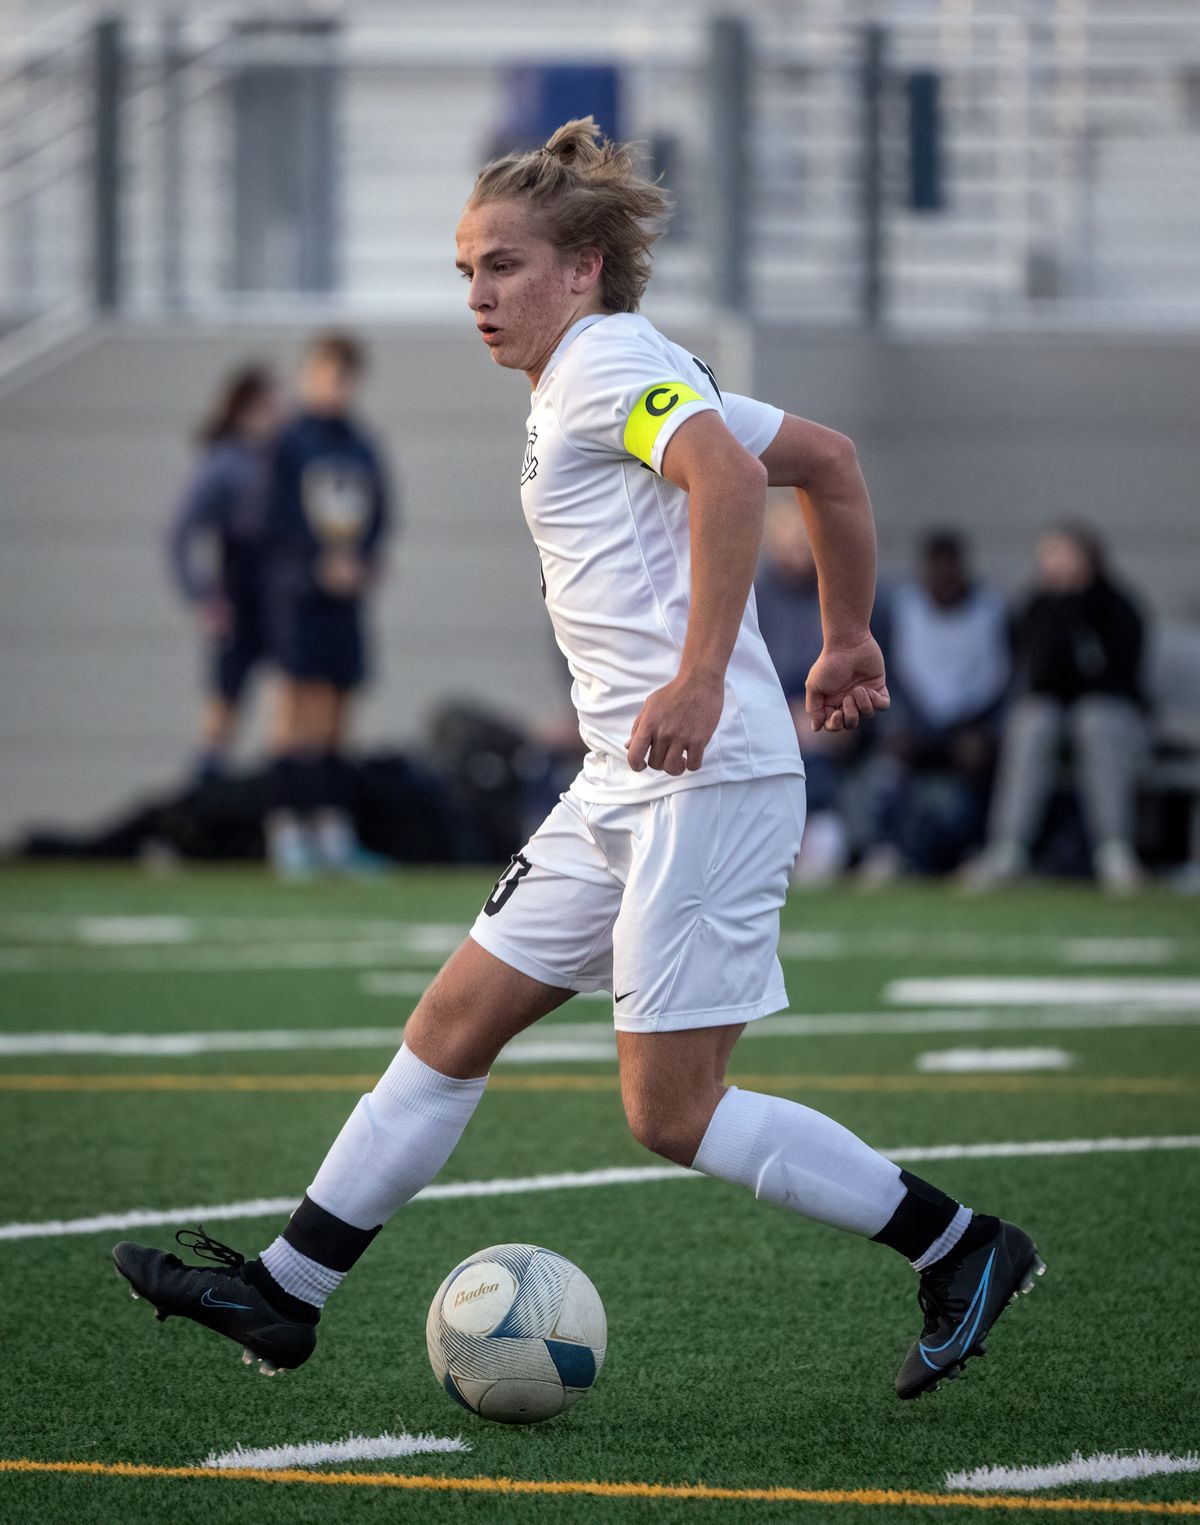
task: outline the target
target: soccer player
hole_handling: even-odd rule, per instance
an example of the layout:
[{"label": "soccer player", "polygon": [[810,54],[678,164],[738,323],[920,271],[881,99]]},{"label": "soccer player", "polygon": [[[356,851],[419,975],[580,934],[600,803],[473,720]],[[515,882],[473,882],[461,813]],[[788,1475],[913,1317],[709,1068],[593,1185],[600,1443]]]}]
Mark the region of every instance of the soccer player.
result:
[{"label": "soccer player", "polygon": [[825,645],[808,679],[808,705],[814,730],[851,728],[889,702],[881,656],[868,630],[876,562],[871,506],[848,439],[750,399],[722,394],[707,367],[636,315],[667,198],[639,175],[627,147],[602,141],[587,118],[564,125],[541,150],[492,162],[480,174],[457,230],[458,262],[481,339],[498,365],[525,371],[534,391],[520,476],[524,512],[538,550],[547,609],[570,665],[587,758],[578,778],[497,883],[466,940],[438,974],[408,1022],[403,1046],[374,1090],[360,1099],[283,1232],[253,1261],[197,1233],[191,1245],[220,1266],[186,1266],[174,1255],[125,1242],[113,1251],[119,1271],[164,1314],[187,1316],[239,1342],[264,1373],[300,1365],[313,1351],[320,1309],[389,1218],[443,1168],[485,1090],[490,1065],[509,1039],[583,990],[612,989],[625,1114],[637,1139],[668,1159],[752,1191],[760,1198],[889,1246],[917,1269],[924,1327],[896,1378],[900,1397],[917,1397],[977,1353],[1006,1302],[1042,1265],[1023,1230],[968,1208],[887,1160],[834,1121],[798,1103],[725,1085],[726,1063],[744,1024],[787,1005],[776,949],[779,915],[804,822],[803,772],[793,722],[756,625],[751,592],[768,481],[803,487],[821,587]]},{"label": "soccer player", "polygon": [[351,696],[366,677],[364,602],[379,573],[381,548],[389,526],[389,495],[385,469],[378,449],[354,415],[356,395],[365,365],[364,350],[353,336],[334,332],[317,335],[307,348],[300,374],[299,410],[280,435],[274,453],[266,531],[266,586],[270,645],[280,673],[267,823],[268,857],[284,877],[302,877],[318,866],[351,871],[373,863],[356,842],[350,814],[351,777],[343,754]]},{"label": "soccer player", "polygon": [[263,557],[270,442],[281,421],[280,389],[272,372],[260,364],[240,366],[222,384],[210,412],[196,434],[202,453],[179,503],[168,535],[168,559],[174,582],[194,609],[209,651],[206,691],[201,721],[201,748],[196,770],[200,779],[224,773],[247,678],[266,655],[263,607]]}]

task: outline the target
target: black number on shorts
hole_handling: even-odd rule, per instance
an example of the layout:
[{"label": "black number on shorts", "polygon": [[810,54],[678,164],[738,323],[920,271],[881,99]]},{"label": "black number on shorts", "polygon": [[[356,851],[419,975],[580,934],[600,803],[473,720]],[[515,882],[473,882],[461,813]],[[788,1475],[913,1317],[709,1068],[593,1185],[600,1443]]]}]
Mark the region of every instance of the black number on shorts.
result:
[{"label": "black number on shorts", "polygon": [[519,852],[511,859],[509,864],[497,881],[483,909],[486,915],[493,916],[502,909],[514,893],[520,882],[530,871],[532,864]]}]

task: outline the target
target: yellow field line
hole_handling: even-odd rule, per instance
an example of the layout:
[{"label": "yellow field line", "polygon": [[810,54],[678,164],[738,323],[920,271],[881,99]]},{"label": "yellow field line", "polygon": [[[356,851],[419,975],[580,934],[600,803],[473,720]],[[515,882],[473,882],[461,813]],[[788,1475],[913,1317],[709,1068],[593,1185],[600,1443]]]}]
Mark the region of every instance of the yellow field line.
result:
[{"label": "yellow field line", "polygon": [[1101,1498],[1035,1498],[1027,1495],[937,1494],[906,1490],[812,1490],[789,1488],[734,1489],[715,1486],[560,1480],[528,1480],[499,1477],[458,1477],[385,1473],[323,1472],[299,1469],[164,1467],[129,1463],[71,1462],[41,1462],[24,1459],[0,1459],[0,1472],[68,1474],[129,1479],[155,1478],[251,1481],[332,1486],[375,1487],[419,1491],[516,1495],[585,1496],[604,1498],[673,1499],[805,1503],[877,1507],[904,1506],[1020,1511],[1200,1516],[1200,1501],[1155,1502]]},{"label": "yellow field line", "polygon": [[[1200,1089],[1196,1082],[1168,1077],[1077,1077],[1010,1075],[882,1075],[812,1074],[753,1074],[729,1076],[731,1084],[775,1091],[917,1094],[1047,1094],[1167,1096],[1196,1094]],[[45,1092],[207,1091],[212,1092],[357,1092],[373,1088],[377,1074],[242,1075],[173,1073],[155,1074],[62,1074],[0,1074],[0,1091]],[[491,1091],[616,1091],[620,1085],[616,1073],[493,1074],[488,1086]]]}]

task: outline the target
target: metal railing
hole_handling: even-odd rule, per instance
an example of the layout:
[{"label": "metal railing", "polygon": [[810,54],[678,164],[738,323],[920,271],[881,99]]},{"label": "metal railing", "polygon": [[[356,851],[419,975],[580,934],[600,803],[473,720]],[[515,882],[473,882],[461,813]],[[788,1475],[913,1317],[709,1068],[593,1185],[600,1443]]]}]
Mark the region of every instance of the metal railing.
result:
[{"label": "metal railing", "polygon": [[[605,59],[619,77],[622,133],[648,141],[680,204],[675,228],[659,248],[656,303],[847,326],[971,329],[1033,325],[1200,326],[1200,13],[1180,6],[1155,11],[1060,0],[1055,5],[887,7],[866,23],[855,4],[762,4],[739,22],[686,18],[674,33],[615,26]],[[410,317],[441,316],[462,302],[452,267],[452,229],[478,164],[500,139],[518,64],[578,61],[581,47],[533,27],[500,37],[484,64],[428,19],[420,34],[349,6],[336,22],[309,17],[290,27],[197,7],[153,24],[89,23],[30,44],[0,75],[0,311],[9,321],[80,301],[135,314],[276,311],[321,300]]]}]

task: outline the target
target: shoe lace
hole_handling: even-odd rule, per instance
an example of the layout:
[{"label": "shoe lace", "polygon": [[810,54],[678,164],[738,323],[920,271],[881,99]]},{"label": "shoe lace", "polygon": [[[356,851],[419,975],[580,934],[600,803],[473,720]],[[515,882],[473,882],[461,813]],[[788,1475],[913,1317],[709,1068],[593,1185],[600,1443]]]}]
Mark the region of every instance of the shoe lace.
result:
[{"label": "shoe lace", "polygon": [[955,1295],[953,1291],[953,1278],[939,1265],[922,1274],[917,1293],[918,1304],[924,1315],[922,1339],[936,1331],[942,1321],[957,1322],[966,1312],[968,1300],[963,1294]]},{"label": "shoe lace", "polygon": [[244,1256],[235,1250],[207,1235],[201,1226],[194,1230],[186,1229],[178,1231],[175,1236],[176,1242],[194,1255],[221,1265],[230,1270],[236,1270],[246,1262]]}]

